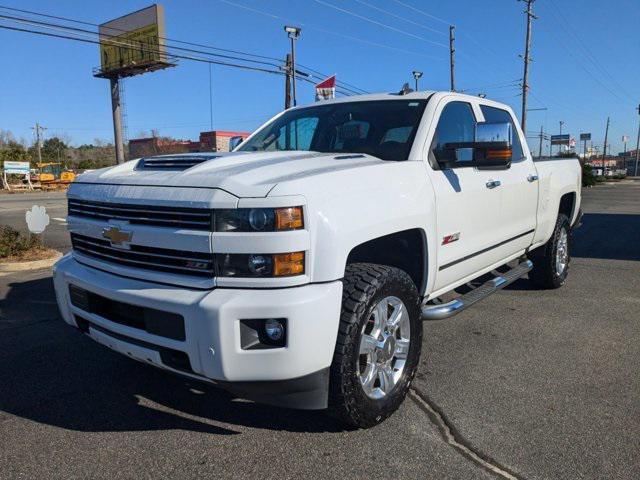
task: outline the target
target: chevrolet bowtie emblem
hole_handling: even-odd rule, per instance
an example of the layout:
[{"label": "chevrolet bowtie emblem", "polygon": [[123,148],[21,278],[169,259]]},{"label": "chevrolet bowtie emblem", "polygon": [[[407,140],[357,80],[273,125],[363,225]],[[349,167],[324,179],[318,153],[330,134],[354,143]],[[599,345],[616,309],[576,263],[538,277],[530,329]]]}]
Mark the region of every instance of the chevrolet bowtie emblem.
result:
[{"label": "chevrolet bowtie emblem", "polygon": [[102,231],[102,236],[110,241],[111,245],[121,245],[125,242],[130,242],[132,238],[132,232],[130,231],[121,230],[117,227],[113,226],[108,228],[104,228]]}]

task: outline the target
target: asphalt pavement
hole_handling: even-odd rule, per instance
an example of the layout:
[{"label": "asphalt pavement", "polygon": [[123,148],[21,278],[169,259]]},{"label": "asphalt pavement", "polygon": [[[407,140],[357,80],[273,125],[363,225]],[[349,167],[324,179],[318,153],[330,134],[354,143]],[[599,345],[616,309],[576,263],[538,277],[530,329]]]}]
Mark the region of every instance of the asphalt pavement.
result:
[{"label": "asphalt pavement", "polygon": [[[423,359],[410,396],[398,412],[381,425],[367,431],[348,431],[319,412],[300,412],[264,406],[234,398],[223,391],[169,375],[128,359],[94,343],[59,320],[49,272],[40,271],[0,278],[0,478],[66,477],[75,478],[187,478],[199,476],[218,478],[362,478],[471,479],[494,478],[550,479],[627,479],[640,477],[640,182],[629,182],[583,190],[584,222],[573,238],[573,256],[567,285],[556,291],[538,291],[525,278],[454,318],[425,324]],[[58,198],[50,207],[63,215],[64,202]],[[0,196],[1,225],[9,210]]]},{"label": "asphalt pavement", "polygon": [[70,249],[69,238],[66,228],[67,207],[66,202],[66,192],[29,192],[31,193],[0,194],[0,225],[8,225],[23,232],[28,232],[25,216],[27,211],[35,205],[44,206],[50,218],[50,223],[43,236],[43,241],[47,247],[66,252]]}]

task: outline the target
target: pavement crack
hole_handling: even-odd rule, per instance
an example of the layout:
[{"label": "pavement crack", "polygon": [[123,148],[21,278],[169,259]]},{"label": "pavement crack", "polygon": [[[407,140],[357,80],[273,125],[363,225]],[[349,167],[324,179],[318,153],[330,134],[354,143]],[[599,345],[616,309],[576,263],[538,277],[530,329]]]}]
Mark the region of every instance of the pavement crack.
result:
[{"label": "pavement crack", "polygon": [[410,387],[409,396],[428,416],[433,424],[437,427],[446,443],[456,449],[463,455],[476,464],[501,478],[512,480],[522,480],[523,478],[510,471],[507,467],[501,465],[469,444],[457,431],[438,406],[425,394],[421,392],[414,387]]}]

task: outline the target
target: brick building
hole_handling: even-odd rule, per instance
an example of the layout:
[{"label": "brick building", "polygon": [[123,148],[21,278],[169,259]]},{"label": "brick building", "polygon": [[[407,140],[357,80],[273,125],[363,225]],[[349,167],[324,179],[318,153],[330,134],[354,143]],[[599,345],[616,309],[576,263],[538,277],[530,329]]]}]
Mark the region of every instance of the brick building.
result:
[{"label": "brick building", "polygon": [[195,141],[189,140],[179,140],[162,137],[156,137],[133,139],[129,140],[129,158],[135,158],[153,155],[198,152],[224,151],[229,151],[229,142],[232,137],[239,136],[246,139],[250,134],[249,132],[223,131],[218,130],[216,131],[208,131],[200,133],[199,140]]}]

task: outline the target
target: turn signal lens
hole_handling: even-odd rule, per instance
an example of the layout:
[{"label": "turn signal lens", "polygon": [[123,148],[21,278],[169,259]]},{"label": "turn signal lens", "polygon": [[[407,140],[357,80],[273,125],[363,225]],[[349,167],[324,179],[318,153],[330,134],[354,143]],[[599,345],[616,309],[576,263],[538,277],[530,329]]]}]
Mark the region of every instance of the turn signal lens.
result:
[{"label": "turn signal lens", "polygon": [[500,150],[488,150],[486,156],[487,159],[511,159],[512,157],[512,150],[510,149],[504,149]]},{"label": "turn signal lens", "polygon": [[303,222],[303,218],[302,207],[290,207],[286,208],[281,208],[275,209],[276,230],[289,230],[302,229],[304,225]]},{"label": "turn signal lens", "polygon": [[273,276],[286,276],[299,275],[304,273],[304,263],[305,257],[304,252],[296,252],[292,253],[278,254],[273,255]]}]

